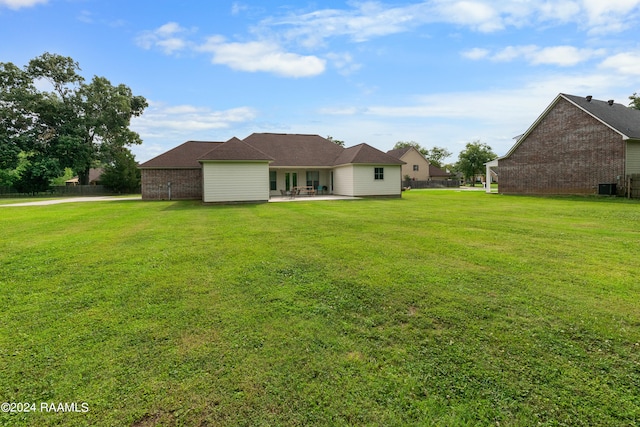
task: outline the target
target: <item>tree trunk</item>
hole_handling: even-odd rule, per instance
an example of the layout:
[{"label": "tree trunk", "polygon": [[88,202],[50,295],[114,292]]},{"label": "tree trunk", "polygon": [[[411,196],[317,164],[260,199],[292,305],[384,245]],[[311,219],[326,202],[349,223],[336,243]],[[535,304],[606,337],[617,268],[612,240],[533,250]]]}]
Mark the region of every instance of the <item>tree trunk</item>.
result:
[{"label": "tree trunk", "polygon": [[89,185],[89,176],[90,172],[88,168],[83,171],[79,171],[78,173],[79,185]]}]

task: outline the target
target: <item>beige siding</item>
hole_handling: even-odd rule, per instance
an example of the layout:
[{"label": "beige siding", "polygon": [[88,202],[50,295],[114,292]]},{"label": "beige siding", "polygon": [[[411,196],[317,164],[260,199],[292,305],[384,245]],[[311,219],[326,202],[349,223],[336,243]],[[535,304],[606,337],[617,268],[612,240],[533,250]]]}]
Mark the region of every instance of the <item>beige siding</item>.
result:
[{"label": "beige siding", "polygon": [[[353,196],[400,196],[401,190],[401,169],[400,165],[395,166],[353,165]],[[379,167],[384,168],[384,179],[374,179],[374,168]]]},{"label": "beige siding", "polygon": [[[354,196],[401,196],[401,165],[393,166],[353,165],[354,181]],[[380,180],[374,179],[374,169],[381,166],[384,170],[384,179]]]},{"label": "beige siding", "polygon": [[236,202],[248,202],[269,201],[269,168],[267,162],[249,162],[245,163],[225,162],[203,162],[203,201],[207,203]]},{"label": "beige siding", "polygon": [[626,175],[636,174],[640,174],[640,142],[627,142],[626,161]]},{"label": "beige siding", "polygon": [[[334,170],[334,194],[349,196],[401,196],[401,165],[386,166],[366,165],[356,165],[358,164],[339,167]],[[384,168],[384,180],[374,180],[374,171],[376,167],[380,167]]]},{"label": "beige siding", "polygon": [[[407,163],[402,166],[402,178],[407,175],[413,179],[419,181],[425,181],[429,179],[429,163],[416,149],[411,149],[400,159]],[[418,166],[418,171],[414,171],[414,165]]]},{"label": "beige siding", "polygon": [[350,196],[354,196],[354,174],[353,165],[348,165],[335,168],[334,171],[333,194],[339,195]]}]

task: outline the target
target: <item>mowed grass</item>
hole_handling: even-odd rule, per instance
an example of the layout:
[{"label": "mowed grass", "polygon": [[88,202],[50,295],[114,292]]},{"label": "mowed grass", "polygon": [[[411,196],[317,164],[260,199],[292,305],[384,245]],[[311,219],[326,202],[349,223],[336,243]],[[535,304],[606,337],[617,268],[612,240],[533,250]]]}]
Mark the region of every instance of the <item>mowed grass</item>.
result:
[{"label": "mowed grass", "polygon": [[195,202],[156,202],[122,201],[0,208],[0,402],[10,402],[84,402],[89,406],[87,413],[0,413],[0,425],[93,425],[104,426],[201,425],[292,426],[315,425],[523,425],[638,425],[640,418],[640,262],[640,203],[621,199],[514,197],[455,191],[409,191],[400,199],[208,206]]}]

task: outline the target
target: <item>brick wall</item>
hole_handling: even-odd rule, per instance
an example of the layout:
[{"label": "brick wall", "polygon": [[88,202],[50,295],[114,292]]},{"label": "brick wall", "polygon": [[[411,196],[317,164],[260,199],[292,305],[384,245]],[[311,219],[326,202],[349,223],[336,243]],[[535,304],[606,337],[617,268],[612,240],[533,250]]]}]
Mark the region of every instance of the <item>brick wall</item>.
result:
[{"label": "brick wall", "polygon": [[202,174],[201,169],[141,169],[141,188],[143,200],[169,200],[168,182],[171,183],[171,200],[188,199],[202,199]]},{"label": "brick wall", "polygon": [[624,178],[625,168],[625,145],[621,136],[588,114],[561,98],[556,104],[508,158],[501,159],[497,170],[499,178],[499,192],[507,194],[597,194],[598,184],[611,183],[618,183],[618,177]]}]

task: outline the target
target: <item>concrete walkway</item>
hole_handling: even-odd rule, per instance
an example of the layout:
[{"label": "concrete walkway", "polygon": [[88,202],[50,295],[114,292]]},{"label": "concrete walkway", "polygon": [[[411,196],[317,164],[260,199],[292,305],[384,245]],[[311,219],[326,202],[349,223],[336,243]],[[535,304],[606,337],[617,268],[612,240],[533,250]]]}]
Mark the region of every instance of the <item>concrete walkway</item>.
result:
[{"label": "concrete walkway", "polygon": [[75,197],[54,199],[38,201],[20,203],[0,204],[0,207],[11,207],[34,206],[42,206],[58,204],[64,203],[83,202],[108,201],[140,200],[141,200],[141,196],[124,197],[110,196],[96,196],[94,197]]}]

